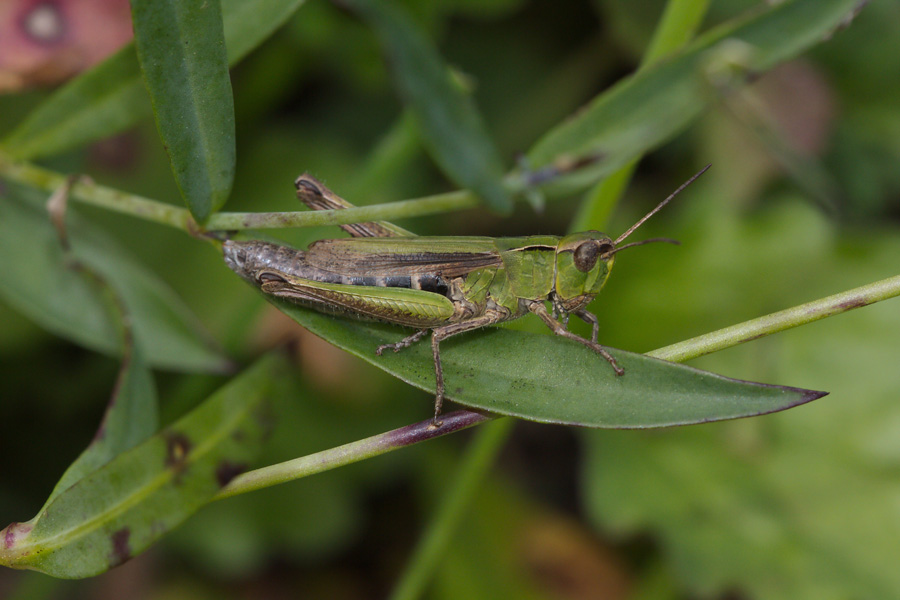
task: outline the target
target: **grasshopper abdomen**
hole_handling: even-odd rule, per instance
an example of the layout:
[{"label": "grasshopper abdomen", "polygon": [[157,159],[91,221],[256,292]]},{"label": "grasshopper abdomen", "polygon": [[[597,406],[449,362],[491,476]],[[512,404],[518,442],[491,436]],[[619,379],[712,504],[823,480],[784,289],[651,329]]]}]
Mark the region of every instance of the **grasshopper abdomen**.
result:
[{"label": "grasshopper abdomen", "polygon": [[309,263],[306,252],[288,247],[261,241],[237,241],[229,240],[223,243],[223,253],[227,264],[235,272],[252,283],[260,285],[259,277],[261,273],[280,273],[298,278],[318,282],[354,286],[383,287],[419,290],[433,293],[448,297],[450,292],[450,283],[448,279],[436,274],[418,272],[384,275],[377,274],[361,275],[329,271]]}]

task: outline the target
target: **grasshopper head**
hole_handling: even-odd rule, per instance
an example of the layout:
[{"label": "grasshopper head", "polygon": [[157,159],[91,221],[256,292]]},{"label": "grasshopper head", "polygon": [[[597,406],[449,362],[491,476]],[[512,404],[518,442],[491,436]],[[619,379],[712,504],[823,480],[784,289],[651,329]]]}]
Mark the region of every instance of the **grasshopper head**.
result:
[{"label": "grasshopper head", "polygon": [[572,310],[584,305],[597,295],[605,283],[614,262],[615,245],[612,239],[605,234],[595,231],[590,231],[568,235],[560,240],[556,253],[556,274],[555,291],[564,308]]},{"label": "grasshopper head", "polygon": [[615,241],[605,234],[595,231],[572,234],[561,239],[557,247],[555,292],[561,308],[567,311],[577,310],[587,304],[599,293],[606,281],[613,265],[616,253],[627,248],[654,242],[679,243],[667,238],[654,238],[626,244],[621,243],[648,219],[659,211],[679,193],[707,170],[710,166],[709,164],[683,184],[622,234]]},{"label": "grasshopper head", "polygon": [[[222,247],[224,259],[228,267],[247,281],[259,285],[257,275],[264,269],[277,269],[285,264],[284,252],[291,253],[290,249],[274,244],[258,240],[244,241],[226,240]],[[290,264],[292,256],[287,256],[287,262]],[[293,251],[294,255],[298,251]]]},{"label": "grasshopper head", "polygon": [[253,253],[248,251],[248,244],[243,242],[237,242],[230,240],[226,240],[223,244],[223,256],[228,267],[245,279],[252,280]]}]

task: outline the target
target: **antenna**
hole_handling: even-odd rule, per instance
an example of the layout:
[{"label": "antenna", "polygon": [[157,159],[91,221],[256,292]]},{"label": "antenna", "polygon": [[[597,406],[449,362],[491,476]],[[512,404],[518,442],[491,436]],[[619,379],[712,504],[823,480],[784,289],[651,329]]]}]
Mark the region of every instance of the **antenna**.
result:
[{"label": "antenna", "polygon": [[644,245],[650,243],[656,243],[660,242],[669,243],[675,245],[680,245],[679,241],[674,239],[661,237],[659,238],[652,238],[636,242],[629,243],[622,246],[616,247],[610,252],[603,254],[605,258],[627,248]]},{"label": "antenna", "polygon": [[617,238],[613,244],[617,246],[646,221],[660,210],[676,196],[710,168],[711,164],[708,164],[679,187],[643,217]]}]

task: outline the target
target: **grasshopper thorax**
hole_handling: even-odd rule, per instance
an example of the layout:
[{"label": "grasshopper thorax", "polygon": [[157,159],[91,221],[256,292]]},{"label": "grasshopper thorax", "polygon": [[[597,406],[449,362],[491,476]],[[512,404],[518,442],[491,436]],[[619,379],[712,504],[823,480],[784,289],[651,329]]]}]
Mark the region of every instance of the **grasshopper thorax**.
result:
[{"label": "grasshopper thorax", "polygon": [[605,283],[614,262],[615,245],[612,239],[605,234],[595,231],[589,231],[565,236],[560,240],[556,253],[556,271],[555,292],[558,299],[567,310],[574,310],[584,305],[597,295]]}]

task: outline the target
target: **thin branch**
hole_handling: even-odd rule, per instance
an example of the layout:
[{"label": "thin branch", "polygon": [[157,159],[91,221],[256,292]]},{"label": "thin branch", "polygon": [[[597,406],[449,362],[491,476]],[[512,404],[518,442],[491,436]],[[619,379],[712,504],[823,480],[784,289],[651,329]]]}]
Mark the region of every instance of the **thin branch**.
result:
[{"label": "thin branch", "polygon": [[[224,212],[213,214],[203,227],[196,224],[187,209],[96,184],[86,176],[75,180],[69,193],[72,200],[169,226],[191,233],[214,231],[275,228],[309,227],[397,219],[443,213],[468,209],[479,206],[478,198],[466,189],[409,200],[338,210],[248,213]],[[52,194],[63,186],[70,177],[26,162],[16,161],[0,154],[0,177]]]},{"label": "thin branch", "polygon": [[[131,194],[97,184],[86,177],[79,177],[72,184],[69,194],[71,199],[117,212],[126,214],[191,232],[190,225],[194,221],[186,209]],[[14,161],[0,154],[0,177],[18,183],[52,194],[66,185],[70,177],[26,162]]]},{"label": "thin branch", "polygon": [[676,362],[682,362],[795,327],[894,297],[900,296],[900,275],[866,285],[722,329],[649,352],[648,356]]},{"label": "thin branch", "polygon": [[443,416],[441,427],[434,427],[431,419],[363,439],[323,451],[248,472],[233,479],[214,499],[221,499],[297,479],[380,455],[390,451],[455,432],[492,419],[493,417],[470,411],[457,411]]}]

